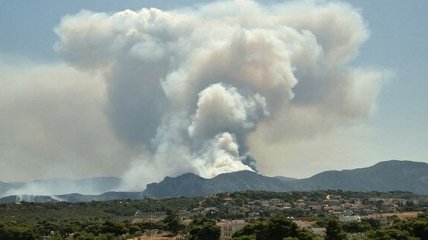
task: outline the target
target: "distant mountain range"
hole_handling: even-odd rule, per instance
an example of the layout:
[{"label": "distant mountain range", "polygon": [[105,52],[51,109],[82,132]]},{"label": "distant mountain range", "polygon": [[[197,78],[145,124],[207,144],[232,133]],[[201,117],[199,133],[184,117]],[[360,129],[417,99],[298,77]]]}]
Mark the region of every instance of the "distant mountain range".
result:
[{"label": "distant mountain range", "polygon": [[419,162],[391,160],[391,161],[382,162],[370,167],[351,170],[335,171],[326,171],[305,179],[295,179],[283,177],[267,177],[254,172],[246,171],[222,174],[210,179],[205,179],[193,174],[185,174],[175,178],[166,177],[162,182],[149,184],[142,196],[159,197],[190,196],[201,196],[224,192],[229,192],[253,190],[280,191],[304,191],[327,190],[364,191],[406,191],[421,194],[428,194],[428,164]]},{"label": "distant mountain range", "polygon": [[59,202],[63,201],[68,202],[82,202],[101,201],[105,201],[125,199],[130,199],[134,200],[142,198],[142,192],[107,192],[97,195],[87,195],[75,193],[59,195],[13,195],[1,198],[0,199],[0,204],[22,202],[22,201],[29,202],[43,203],[50,202]]},{"label": "distant mountain range", "polygon": [[121,184],[121,179],[116,177],[92,177],[94,178],[74,179],[58,178],[54,179],[38,180],[23,182],[0,182],[0,197],[14,195],[53,195],[73,193],[90,194],[99,194],[119,188]]},{"label": "distant mountain range", "polygon": [[328,171],[317,174],[309,178],[295,181],[293,183],[296,190],[309,191],[323,189],[338,189],[348,191],[380,191],[384,192],[389,191],[406,191],[424,195],[428,195],[428,164],[423,162],[401,161],[392,160],[392,161],[381,162],[370,167],[351,170],[335,171]]},{"label": "distant mountain range", "polygon": [[[382,192],[393,191],[403,191],[412,192],[418,194],[428,195],[428,163],[405,161],[392,160],[379,163],[370,167],[351,170],[333,171],[326,171],[305,179],[295,179],[284,177],[267,177],[255,172],[245,171],[221,174],[211,179],[206,179],[191,173],[184,174],[177,177],[166,177],[162,182],[148,184],[144,192],[107,192],[99,195],[67,194],[49,196],[31,195],[16,195],[0,198],[0,203],[22,201],[46,202],[63,201],[75,202],[88,201],[101,201],[119,199],[137,199],[145,197],[155,197],[159,198],[185,196],[185,197],[196,196],[205,196],[223,192],[232,192],[253,190],[274,191],[304,191],[327,190],[362,191],[378,191]],[[120,179],[107,179],[108,184],[99,183],[101,186],[112,187],[119,184]],[[0,192],[3,187],[4,183],[0,183]],[[101,178],[96,180],[102,182]]]}]

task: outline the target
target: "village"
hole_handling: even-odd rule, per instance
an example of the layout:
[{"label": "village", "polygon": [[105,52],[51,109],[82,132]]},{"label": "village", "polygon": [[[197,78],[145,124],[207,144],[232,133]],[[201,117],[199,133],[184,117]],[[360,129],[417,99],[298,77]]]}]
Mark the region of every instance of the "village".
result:
[{"label": "village", "polygon": [[[269,193],[277,197],[268,198],[270,194],[257,192],[237,193],[225,193],[207,197],[200,201],[198,207],[191,210],[182,210],[178,212],[184,224],[189,224],[196,215],[216,220],[217,224],[221,230],[220,240],[230,239],[234,233],[245,227],[250,221],[261,218],[266,218],[281,213],[302,228],[308,229],[321,237],[325,236],[326,228],[319,224],[320,219],[332,217],[343,223],[367,221],[374,222],[380,226],[387,226],[397,219],[415,218],[418,214],[427,210],[428,197],[398,192],[386,193],[360,193],[336,191],[300,193],[292,192],[279,194]],[[161,213],[153,214],[147,214],[137,211],[134,217],[134,221],[160,221],[163,217]],[[166,233],[153,231],[151,235],[158,236]]]},{"label": "village", "polygon": [[[208,196],[159,198],[147,197],[139,199],[127,199],[108,201],[68,202],[48,202],[44,203],[22,202],[0,204],[0,239],[66,239],[71,240],[94,239],[147,240],[187,239],[192,240],[242,239],[253,240],[297,239],[312,240],[331,239],[332,234],[336,234],[337,239],[426,239],[419,237],[428,235],[425,227],[428,223],[428,196],[404,192],[351,192],[336,190],[327,190],[323,191],[289,192],[247,191],[242,192],[220,193]],[[390,236],[406,236],[410,238],[395,238]]]}]

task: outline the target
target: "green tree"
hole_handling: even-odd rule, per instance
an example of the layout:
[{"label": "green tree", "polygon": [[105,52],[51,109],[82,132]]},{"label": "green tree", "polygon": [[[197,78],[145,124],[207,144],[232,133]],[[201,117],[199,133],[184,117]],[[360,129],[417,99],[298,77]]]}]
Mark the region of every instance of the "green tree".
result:
[{"label": "green tree", "polygon": [[16,240],[14,239],[31,240],[36,239],[36,236],[32,233],[31,229],[25,226],[13,225],[15,224],[9,225],[5,225],[1,224],[0,227],[0,239],[3,240]]},{"label": "green tree", "polygon": [[378,240],[418,240],[421,238],[418,238],[411,236],[409,232],[397,229],[392,228],[388,228],[386,229],[385,228],[375,231],[370,231],[367,235],[369,239]]},{"label": "green tree", "polygon": [[236,240],[256,240],[256,236],[254,235],[246,235],[244,236],[234,237],[231,239]]},{"label": "green tree", "polygon": [[306,230],[301,229],[293,222],[288,219],[283,215],[277,215],[265,220],[259,220],[252,222],[239,231],[238,231],[233,235],[233,239],[240,239],[246,237],[250,239],[254,238],[257,240],[273,240],[292,239],[309,240],[316,239],[315,234]]},{"label": "green tree", "polygon": [[289,220],[283,215],[277,215],[269,219],[265,234],[269,240],[281,240],[286,237],[297,237],[298,230],[298,226],[293,222]]},{"label": "green tree", "polygon": [[180,225],[180,220],[178,214],[176,210],[169,209],[167,210],[167,214],[166,218],[162,221],[165,223],[167,230],[172,232],[173,234],[177,234],[178,232],[184,228],[184,227],[181,223]]},{"label": "green tree", "polygon": [[105,221],[101,227],[101,233],[111,233],[117,236],[123,234],[127,233],[128,231],[124,225],[120,223],[107,220],[108,221]]},{"label": "green tree", "polygon": [[297,235],[296,239],[297,238],[299,240],[312,240],[319,239],[319,238],[316,234],[309,230],[305,229],[299,229]]},{"label": "green tree", "polygon": [[[408,233],[409,236],[416,237],[423,240],[428,240],[428,214],[426,213],[424,214],[419,214],[416,218],[407,220],[398,220],[394,221],[394,224],[389,228],[392,229],[398,230],[403,233]],[[392,231],[388,231],[389,234]]]},{"label": "green tree", "polygon": [[351,221],[353,222],[343,223],[342,226],[342,230],[348,233],[363,233],[368,231],[371,230],[371,225],[367,222],[361,221],[363,222]]},{"label": "green tree", "polygon": [[334,219],[332,219],[328,221],[326,227],[326,235],[325,239],[328,240],[344,240],[346,239],[346,235],[342,230],[342,228],[338,220]]},{"label": "green tree", "polygon": [[205,218],[201,219],[197,219],[192,222],[189,227],[190,240],[218,240],[220,236],[221,232],[220,227],[217,226],[215,221],[208,219]]},{"label": "green tree", "polygon": [[49,240],[63,240],[64,238],[62,237],[58,231],[56,232],[55,232],[50,236]]},{"label": "green tree", "polygon": [[428,240],[428,219],[424,220],[426,221],[418,220],[414,221],[411,228],[413,231],[414,236],[418,237],[423,240]]},{"label": "green tree", "polygon": [[369,224],[372,229],[379,229],[382,225],[380,220],[372,218],[367,218],[369,219],[362,219],[362,222],[365,223]]}]

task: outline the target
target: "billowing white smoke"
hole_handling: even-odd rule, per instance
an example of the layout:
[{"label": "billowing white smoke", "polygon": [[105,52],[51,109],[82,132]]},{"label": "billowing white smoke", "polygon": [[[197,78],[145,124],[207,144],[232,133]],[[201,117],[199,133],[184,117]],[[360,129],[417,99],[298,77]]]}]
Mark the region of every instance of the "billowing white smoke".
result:
[{"label": "billowing white smoke", "polygon": [[268,115],[266,102],[265,98],[258,94],[250,95],[246,97],[240,95],[235,87],[226,88],[220,84],[213,84],[200,92],[195,115],[193,116],[191,125],[188,128],[190,138],[198,140],[197,142],[202,143],[222,132],[243,133],[246,135],[247,132],[255,128],[256,124],[266,116]]},{"label": "billowing white smoke", "polygon": [[192,9],[165,11],[157,9],[144,9],[136,12],[128,10],[112,14],[83,11],[76,15],[64,17],[56,29],[59,39],[56,49],[66,61],[81,69],[102,72],[108,86],[107,113],[118,137],[142,153],[125,176],[130,188],[141,188],[143,184],[167,175],[175,175],[189,171],[208,177],[227,172],[251,169],[247,164],[252,162],[248,142],[250,133],[252,141],[273,141],[310,135],[327,130],[338,123],[348,123],[366,116],[370,113],[377,96],[382,74],[372,70],[357,69],[348,65],[358,52],[358,48],[367,38],[368,34],[362,19],[356,10],[346,4],[336,3],[318,3],[302,1],[264,6],[254,2],[237,0],[214,3]]}]

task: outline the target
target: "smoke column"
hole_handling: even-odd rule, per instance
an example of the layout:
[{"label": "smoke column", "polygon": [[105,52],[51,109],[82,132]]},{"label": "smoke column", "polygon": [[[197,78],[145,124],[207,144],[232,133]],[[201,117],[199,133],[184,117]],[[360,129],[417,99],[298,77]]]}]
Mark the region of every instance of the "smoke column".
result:
[{"label": "smoke column", "polygon": [[361,45],[369,36],[363,20],[357,11],[347,4],[306,1],[299,1],[265,6],[252,1],[237,0],[217,2],[193,8],[164,11],[157,9],[128,10],[111,14],[82,11],[76,15],[64,17],[56,29],[59,40],[54,47],[64,60],[75,67],[90,72],[103,73],[107,86],[106,113],[118,138],[140,153],[124,176],[128,189],[141,189],[148,182],[190,171],[205,177],[212,177],[221,173],[243,170],[254,170],[256,166],[248,143],[250,134],[255,141],[274,141],[309,136],[332,128],[338,124],[350,124],[369,115],[373,108],[381,84],[382,74],[374,70],[351,67],[350,62],[355,58]]}]

